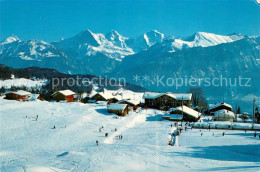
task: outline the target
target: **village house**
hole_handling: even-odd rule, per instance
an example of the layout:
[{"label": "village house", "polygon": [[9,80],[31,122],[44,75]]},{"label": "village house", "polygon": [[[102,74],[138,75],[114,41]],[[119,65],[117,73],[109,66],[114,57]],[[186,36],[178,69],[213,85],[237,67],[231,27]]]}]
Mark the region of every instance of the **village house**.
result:
[{"label": "village house", "polygon": [[108,105],[112,103],[115,103],[122,99],[122,96],[117,92],[119,91],[105,90],[101,92],[97,92],[93,91],[93,93],[88,97],[88,101],[86,102],[93,103],[99,101],[107,101],[107,103]]},{"label": "village house", "polygon": [[31,93],[26,91],[20,90],[16,91],[13,91],[5,94],[5,98],[11,100],[17,100],[24,101],[29,99],[31,95]]},{"label": "village house", "polygon": [[145,92],[143,96],[143,98],[145,101],[144,105],[145,107],[154,108],[162,110],[168,110],[169,108],[176,107],[183,105],[188,106],[186,107],[191,107],[191,102],[192,94],[190,93],[163,93],[149,92]]},{"label": "village house", "polygon": [[108,113],[112,113],[116,114],[120,116],[126,116],[129,112],[128,106],[129,105],[125,104],[112,103],[107,107]]},{"label": "village house", "polygon": [[198,121],[199,117],[200,119],[201,113],[192,109],[191,108],[184,105],[182,106],[181,106],[174,108],[170,108],[169,110],[170,114],[164,115],[163,118],[164,119],[176,121],[187,121],[194,122]]},{"label": "village house", "polygon": [[231,110],[222,109],[221,110],[215,111],[215,113],[213,119],[215,121],[227,121],[234,122],[235,118],[235,116],[234,112],[230,111]]},{"label": "village house", "polygon": [[121,104],[126,104],[130,107],[132,108],[130,109],[136,110],[138,107],[140,103],[138,100],[124,99],[119,101],[116,103]]},{"label": "village house", "polygon": [[58,91],[52,94],[53,98],[53,100],[60,101],[74,102],[74,95],[75,95],[77,94],[72,91],[68,89],[66,90],[64,90]]},{"label": "village house", "polygon": [[99,92],[97,93],[96,93],[90,97],[90,100],[101,101],[107,101],[107,99],[109,99],[103,92]]},{"label": "village house", "polygon": [[224,109],[230,111],[232,111],[232,106],[226,103],[222,102],[221,103],[217,103],[209,106],[209,114],[212,116],[214,116],[216,111],[223,110]]},{"label": "village house", "polygon": [[119,99],[115,97],[111,98],[107,100],[107,105],[112,104],[110,103],[115,103],[119,102]]}]

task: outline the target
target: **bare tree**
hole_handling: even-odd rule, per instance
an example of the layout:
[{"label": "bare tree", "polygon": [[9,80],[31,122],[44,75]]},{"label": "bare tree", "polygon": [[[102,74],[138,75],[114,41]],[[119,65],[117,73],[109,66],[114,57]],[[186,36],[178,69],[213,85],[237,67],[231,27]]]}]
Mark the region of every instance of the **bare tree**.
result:
[{"label": "bare tree", "polygon": [[194,107],[199,107],[200,109],[207,108],[208,105],[206,100],[204,96],[204,92],[201,87],[196,87],[198,88],[190,88],[188,91],[188,93],[192,93],[192,103]]}]

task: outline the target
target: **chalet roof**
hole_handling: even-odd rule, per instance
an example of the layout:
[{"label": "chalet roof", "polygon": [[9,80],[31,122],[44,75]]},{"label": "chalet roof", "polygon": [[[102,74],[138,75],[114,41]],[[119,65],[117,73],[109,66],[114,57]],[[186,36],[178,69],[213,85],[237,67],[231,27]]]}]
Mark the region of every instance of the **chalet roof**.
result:
[{"label": "chalet roof", "polygon": [[76,93],[68,89],[67,90],[63,90],[59,91],[53,93],[52,95],[54,95],[58,93],[60,93],[64,95],[64,96],[75,95]]},{"label": "chalet roof", "polygon": [[220,116],[230,117],[234,118],[235,116],[234,112],[230,111],[231,110],[222,109],[217,111],[214,113],[214,115],[215,117]]},{"label": "chalet roof", "polygon": [[127,106],[127,104],[123,104],[111,103],[107,108],[107,109],[112,110],[124,110]]},{"label": "chalet roof", "polygon": [[197,118],[201,115],[201,113],[190,108],[184,105],[183,104],[183,109],[182,107],[182,106],[181,106],[174,108],[170,108],[170,110],[168,111],[173,112],[177,110],[182,111],[182,109],[184,113],[189,114],[189,115],[194,117]]},{"label": "chalet roof", "polygon": [[120,98],[121,96],[113,94],[115,93],[111,91],[105,91],[103,92],[96,92],[89,97],[92,98],[98,94],[107,100],[113,98],[118,99],[116,100],[120,100]]},{"label": "chalet roof", "polygon": [[128,102],[128,103],[133,105],[137,105],[141,102],[137,100],[125,99],[123,99],[118,102],[117,103],[119,104],[123,102]]},{"label": "chalet roof", "polygon": [[165,95],[169,96],[177,100],[191,100],[192,94],[193,93],[169,93],[171,92],[167,93],[163,93],[151,92],[145,92],[143,96],[143,99],[154,99],[162,96]]},{"label": "chalet roof", "polygon": [[16,90],[18,91],[13,91],[6,94],[12,93],[20,96],[32,95],[30,94],[32,93],[22,90]]},{"label": "chalet roof", "polygon": [[209,110],[222,106],[224,106],[228,107],[232,109],[232,106],[229,104],[221,102],[222,103],[213,104],[209,105]]}]

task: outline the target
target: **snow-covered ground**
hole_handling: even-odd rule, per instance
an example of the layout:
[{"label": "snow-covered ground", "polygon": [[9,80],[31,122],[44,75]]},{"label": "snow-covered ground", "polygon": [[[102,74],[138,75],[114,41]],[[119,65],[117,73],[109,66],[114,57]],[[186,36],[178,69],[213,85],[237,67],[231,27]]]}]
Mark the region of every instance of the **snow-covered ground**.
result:
[{"label": "snow-covered ground", "polygon": [[22,78],[12,78],[14,79],[0,80],[0,87],[5,87],[3,88],[9,89],[13,86],[20,87],[24,86],[28,88],[40,88],[44,85],[46,85],[48,81],[43,79],[34,80],[30,79]]},{"label": "snow-covered ground", "polygon": [[[179,146],[168,146],[169,134],[172,130],[170,125],[174,123],[170,121],[160,121],[163,112],[152,110],[143,110],[137,114],[133,112],[126,116],[118,119],[113,115],[107,113],[105,104],[60,103],[54,102],[34,101],[22,102],[0,99],[0,171],[30,171],[126,171],[258,171],[260,167],[260,141],[257,134],[257,138],[253,137],[254,132],[250,131],[246,132],[237,130],[210,130],[190,129],[182,132],[178,139]],[[118,140],[117,135],[122,135],[124,139]],[[96,140],[99,140],[99,146],[96,146]],[[102,126],[104,127],[100,134],[99,130]],[[36,122],[36,115],[40,116]],[[105,137],[105,133],[108,133],[108,137]],[[225,131],[225,136],[221,136]],[[56,129],[52,129],[55,125]]]}]

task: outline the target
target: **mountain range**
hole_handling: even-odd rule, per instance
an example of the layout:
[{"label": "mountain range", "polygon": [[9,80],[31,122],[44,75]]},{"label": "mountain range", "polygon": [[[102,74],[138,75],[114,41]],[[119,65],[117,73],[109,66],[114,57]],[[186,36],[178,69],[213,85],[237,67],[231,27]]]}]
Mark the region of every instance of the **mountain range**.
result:
[{"label": "mountain range", "polygon": [[[233,98],[241,93],[244,96],[251,94],[259,95],[259,84],[258,80],[259,76],[260,48],[260,37],[254,36],[248,36],[240,34],[220,35],[203,32],[198,32],[186,38],[167,36],[155,30],[148,32],[136,37],[130,38],[123,36],[114,30],[106,34],[98,33],[94,33],[89,30],[85,30],[72,37],[49,43],[39,40],[21,40],[16,36],[12,36],[0,42],[0,57],[1,63],[11,67],[18,68],[33,67],[52,68],[64,73],[73,74],[89,74],[120,78],[118,77],[125,77],[127,81],[155,91],[171,91],[175,92],[186,91],[189,86],[183,86],[176,90],[176,87],[163,86],[159,87],[153,81],[156,75],[175,78],[203,78],[207,77],[212,78],[222,76],[229,78],[235,78],[239,76],[252,78],[252,87],[249,89],[237,87],[231,87],[205,88],[206,92],[212,96],[230,97]],[[145,76],[149,77],[149,81],[141,79],[137,80],[133,80],[134,75]]]},{"label": "mountain range", "polygon": [[89,74],[102,75],[113,72],[120,66],[125,59],[130,59],[134,56],[141,56],[138,60],[135,59],[134,63],[141,63],[149,61],[151,57],[142,57],[145,54],[149,54],[150,52],[158,54],[167,53],[173,53],[177,51],[195,47],[209,47],[224,43],[230,43],[245,38],[245,36],[239,34],[235,34],[227,36],[218,35],[204,32],[199,32],[185,39],[176,39],[172,36],[167,37],[163,34],[155,30],[143,34],[134,38],[128,38],[123,36],[116,31],[112,30],[111,32],[105,34],[99,33],[94,33],[90,30],[86,30],[81,32],[73,37],[49,43],[39,40],[21,40],[16,36],[12,36],[7,38],[0,43],[0,58],[3,63],[9,66],[18,68],[35,66],[40,67],[48,67],[53,68],[65,73],[80,74]]}]

